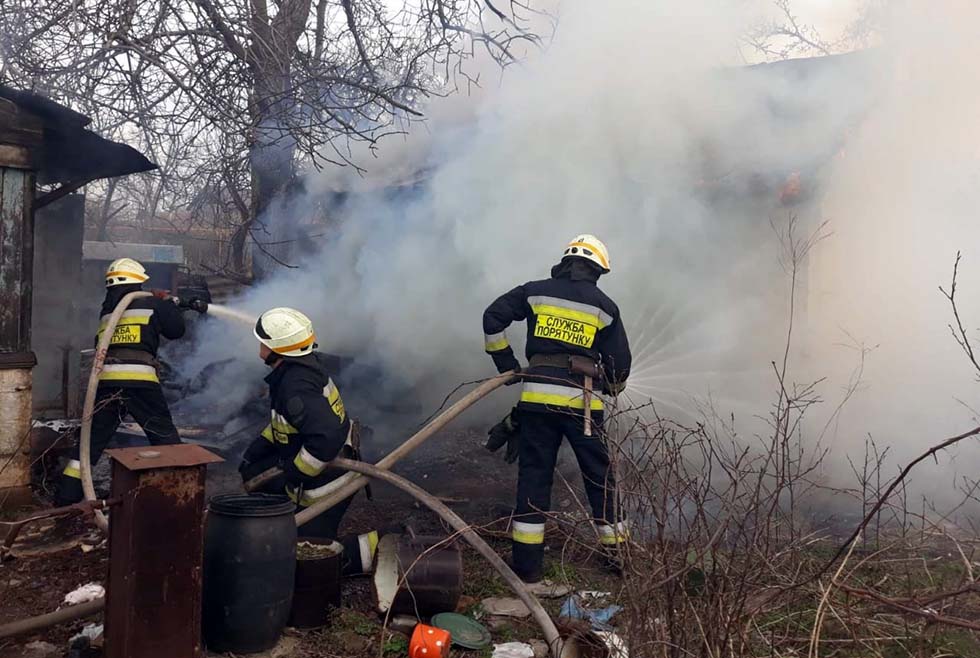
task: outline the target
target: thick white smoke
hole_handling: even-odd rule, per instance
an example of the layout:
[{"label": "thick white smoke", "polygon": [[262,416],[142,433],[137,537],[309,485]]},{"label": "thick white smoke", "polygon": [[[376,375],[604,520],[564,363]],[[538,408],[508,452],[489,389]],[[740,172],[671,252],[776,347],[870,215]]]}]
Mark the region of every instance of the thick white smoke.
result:
[{"label": "thick white smoke", "polygon": [[[947,332],[949,314],[936,287],[947,282],[957,248],[967,255],[961,274],[963,313],[977,324],[980,263],[975,215],[979,194],[977,50],[971,31],[980,9],[967,1],[896,10],[880,35],[883,45],[867,53],[823,62],[746,70],[737,66],[736,42],[757,16],[736,2],[726,12],[707,2],[620,0],[601,10],[584,0],[563,4],[557,41],[472,104],[456,98],[432,109],[436,118],[421,132],[385,146],[365,179],[328,173],[308,179],[310,199],[292,203],[293,213],[325,191],[342,186],[352,194],[321,254],[246,296],[240,306],[254,312],[289,304],[312,315],[323,350],[369,359],[382,367],[376,397],[411,394],[427,411],[459,382],[489,375],[493,368],[482,350],[481,313],[488,302],[517,283],[547,276],[567,239],[582,231],[598,234],[612,251],[613,273],[599,283],[620,305],[639,360],[628,397],[636,404],[652,398],[664,415],[691,416],[693,396],[711,395],[721,411],[735,410],[753,430],[753,416],[766,414],[777,388],[770,363],[781,359],[786,330],[788,280],[780,266],[776,234],[795,213],[803,235],[827,220],[831,236],[818,245],[805,269],[791,374],[799,382],[828,377],[821,387],[826,407],[811,429],[818,436],[858,362],[856,351],[840,345],[854,341],[879,348],[866,355],[865,382],[823,440],[838,454],[859,450],[868,433],[904,457],[969,424],[972,416],[955,398],[969,399],[976,389],[973,374]],[[244,364],[237,383],[264,373],[248,332],[215,325],[216,340],[205,341],[207,359],[235,356]],[[784,184],[798,172],[805,199],[780,197]],[[425,170],[424,182],[395,190],[393,179]],[[511,388],[486,408],[496,413],[514,401]],[[228,400],[244,394],[232,386],[215,392]],[[524,327],[513,328],[511,340],[518,343]]]}]

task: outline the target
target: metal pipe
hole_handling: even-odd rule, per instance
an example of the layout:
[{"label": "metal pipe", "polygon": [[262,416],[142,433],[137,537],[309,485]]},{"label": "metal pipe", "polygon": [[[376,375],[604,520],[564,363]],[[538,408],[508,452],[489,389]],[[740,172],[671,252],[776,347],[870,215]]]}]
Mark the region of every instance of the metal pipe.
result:
[{"label": "metal pipe", "polygon": [[0,626],[0,639],[45,629],[63,623],[95,615],[102,611],[105,606],[105,598],[79,604],[37,616],[23,619]]},{"label": "metal pipe", "polygon": [[[380,469],[388,469],[444,427],[469,407],[513,379],[515,372],[507,371],[488,380],[459,400],[431,421],[397,448],[373,465]],[[348,473],[335,480],[338,488],[323,499],[296,514],[296,526],[301,526],[341,502],[369,484],[369,478]],[[266,476],[268,471],[258,477]]]},{"label": "metal pipe", "polygon": [[[95,350],[83,407],[80,437],[80,472],[83,491],[86,500],[92,501],[96,500],[92,476],[91,453],[91,425],[99,379],[114,331],[123,313],[135,299],[152,296],[151,292],[135,291],[123,296],[107,320],[104,330]],[[108,520],[101,511],[95,510],[95,522],[103,530],[108,530]]]},{"label": "metal pipe", "polygon": [[413,483],[378,466],[346,459],[335,459],[330,463],[335,467],[347,469],[390,484],[409,494],[441,517],[465,539],[497,570],[519,598],[525,603],[544,634],[553,656],[566,656],[564,644],[554,623],[533,594],[529,591],[524,583],[488,544],[461,518],[436,498]]},{"label": "metal pipe", "polygon": [[11,526],[3,542],[0,546],[0,563],[4,560],[10,552],[20,532],[29,524],[40,520],[72,514],[89,514],[96,508],[104,508],[118,503],[117,499],[91,501],[84,500],[72,505],[50,509],[40,514],[34,515],[17,521],[7,522],[0,522],[0,525],[6,525]]}]

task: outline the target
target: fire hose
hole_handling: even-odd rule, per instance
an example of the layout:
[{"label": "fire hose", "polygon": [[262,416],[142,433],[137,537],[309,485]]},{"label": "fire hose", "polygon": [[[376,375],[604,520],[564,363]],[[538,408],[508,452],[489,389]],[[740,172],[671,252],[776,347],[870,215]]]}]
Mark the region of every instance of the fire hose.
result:
[{"label": "fire hose", "polygon": [[544,634],[553,656],[564,658],[574,653],[572,646],[566,647],[552,619],[524,583],[492,548],[460,517],[432,495],[404,478],[393,473],[380,466],[347,459],[338,458],[330,462],[331,466],[341,468],[361,474],[361,479],[371,478],[381,480],[407,493],[436,513],[473,546],[473,548],[491,564],[529,609]]},{"label": "fire hose", "polygon": [[[511,370],[489,379],[445,410],[397,448],[376,463],[374,467],[387,470],[448,424],[468,408],[511,380],[514,374]],[[369,484],[370,479],[362,475],[347,473],[334,481],[335,489],[321,500],[296,514],[296,526],[301,526],[338,504]],[[259,474],[245,483],[245,491],[253,491],[263,484],[279,476],[283,472],[280,468],[274,467]]]},{"label": "fire hose", "polygon": [[[85,500],[95,501],[96,497],[92,475],[91,454],[91,427],[99,378],[103,368],[108,349],[116,327],[124,312],[135,299],[153,296],[150,292],[134,291],[123,297],[108,318],[96,348],[91,369],[83,407],[79,444],[80,444],[79,456],[81,481]],[[104,531],[108,529],[108,520],[101,510],[94,510],[95,523]]]},{"label": "fire hose", "polygon": [[105,597],[60,609],[52,612],[20,620],[6,624],[0,626],[0,638],[5,638],[32,632],[40,630],[63,623],[95,615],[102,611],[105,606]]}]

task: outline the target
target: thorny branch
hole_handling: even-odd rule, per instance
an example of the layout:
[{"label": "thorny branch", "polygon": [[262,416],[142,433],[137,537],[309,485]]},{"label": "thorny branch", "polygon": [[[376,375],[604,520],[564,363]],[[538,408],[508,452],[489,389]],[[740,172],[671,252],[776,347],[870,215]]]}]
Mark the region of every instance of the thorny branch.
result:
[{"label": "thorny branch", "polygon": [[975,355],[967,333],[963,325],[956,302],[955,297],[957,290],[957,284],[958,268],[961,261],[961,253],[957,252],[955,259],[951,283],[948,293],[941,285],[939,290],[949,302],[951,307],[955,322],[955,326],[952,324],[947,325],[954,339],[964,352],[980,377],[980,366]]}]

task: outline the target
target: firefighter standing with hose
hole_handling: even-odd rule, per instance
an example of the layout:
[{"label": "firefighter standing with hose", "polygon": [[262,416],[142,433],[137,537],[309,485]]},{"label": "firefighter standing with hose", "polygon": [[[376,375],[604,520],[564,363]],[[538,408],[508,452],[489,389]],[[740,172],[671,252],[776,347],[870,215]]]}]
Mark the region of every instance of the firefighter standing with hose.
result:
[{"label": "firefighter standing with hose", "polygon": [[[273,370],[264,378],[269,387],[271,406],[271,422],[246,450],[239,470],[245,482],[273,467],[279,466],[284,473],[257,489],[264,493],[287,494],[301,509],[310,506],[333,491],[346,471],[327,467],[327,463],[336,457],[359,458],[357,430],[348,415],[339,391],[329,374],[326,358],[316,350],[316,338],[312,324],[307,316],[293,308],[279,307],[262,313],[255,326],[254,333],[260,344],[259,356]],[[379,533],[374,531],[342,540],[344,548],[343,562],[344,574],[368,573],[372,569]],[[352,496],[302,526],[302,536],[336,540],[341,521],[352,500]]]},{"label": "firefighter standing with hose", "polygon": [[[133,301],[114,330],[99,380],[91,431],[91,462],[95,466],[127,412],[138,423],[152,445],[181,443],[160,385],[157,355],[161,337],[173,340],[184,336],[185,325],[181,310],[176,300],[161,292]],[[111,262],[106,273],[106,295],[101,308],[101,323],[96,343],[101,336],[107,319],[122,298],[135,291],[139,291],[149,278],[144,267],[137,260],[122,258]],[[82,499],[81,466],[77,449],[63,470],[56,501],[59,506],[72,504]],[[182,306],[203,313],[207,308],[206,301],[194,298],[179,301]]]},{"label": "firefighter standing with hose", "polygon": [[568,439],[580,466],[599,541],[607,557],[616,558],[617,547],[628,538],[625,520],[620,518],[614,495],[615,486],[606,446],[601,435],[604,402],[595,393],[617,395],[624,387],[631,365],[630,348],[617,305],[596,286],[600,276],[611,271],[607,248],[598,238],[584,233],[567,244],[560,262],[552,268],[551,278],[522,284],[501,296],[486,309],[483,318],[486,352],[491,356],[499,372],[521,369],[504,332],[512,323],[527,320],[527,368],[520,373],[524,384],[518,406],[491,430],[487,448],[496,449],[507,443],[510,462],[516,456],[519,462],[517,501],[512,524],[513,570],[527,583],[542,583],[546,514],[549,510],[554,471],[562,438]]}]

